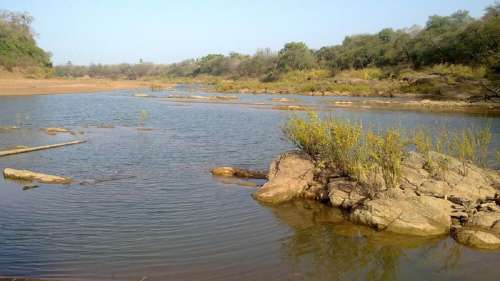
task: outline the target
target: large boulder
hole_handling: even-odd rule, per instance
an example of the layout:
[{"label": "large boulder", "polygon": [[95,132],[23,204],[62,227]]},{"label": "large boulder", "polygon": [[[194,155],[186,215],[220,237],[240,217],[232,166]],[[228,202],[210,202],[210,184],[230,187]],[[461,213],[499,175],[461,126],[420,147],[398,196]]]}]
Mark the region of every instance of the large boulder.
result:
[{"label": "large boulder", "polygon": [[302,152],[292,151],[281,155],[278,159],[273,160],[270,166],[268,177],[268,182],[256,191],[253,195],[254,198],[262,202],[273,203],[281,203],[302,196],[309,186],[314,184],[314,162],[310,156]]},{"label": "large boulder", "polygon": [[429,196],[414,196],[408,194],[406,195],[396,195],[382,196],[373,200],[368,200],[354,209],[349,218],[355,222],[373,227],[379,230],[386,230],[395,233],[422,236],[442,235],[449,232],[451,224],[451,203],[446,200]]}]

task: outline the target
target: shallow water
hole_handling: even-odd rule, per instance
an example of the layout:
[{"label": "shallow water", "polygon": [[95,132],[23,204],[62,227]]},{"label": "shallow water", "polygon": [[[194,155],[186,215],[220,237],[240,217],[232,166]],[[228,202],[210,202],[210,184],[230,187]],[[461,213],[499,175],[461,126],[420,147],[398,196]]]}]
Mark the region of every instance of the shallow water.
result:
[{"label": "shallow water", "polygon": [[[18,183],[0,179],[0,276],[21,276],[70,280],[161,280],[455,280],[496,280],[500,272],[500,252],[474,250],[460,245],[447,237],[427,240],[384,234],[344,222],[337,211],[312,202],[300,201],[279,206],[263,206],[249,196],[254,189],[214,179],[208,172],[211,166],[230,165],[254,169],[265,169],[273,157],[292,146],[281,139],[279,127],[290,113],[245,105],[179,103],[163,99],[133,97],[134,91],[119,91],[110,93],[21,97],[0,97],[0,126],[18,126],[22,129],[0,133],[0,148],[15,145],[40,145],[81,138],[89,140],[85,144],[0,158],[0,168],[11,167],[74,177],[75,183],[66,186],[46,185],[24,191]],[[431,114],[397,111],[337,110],[333,114],[382,127],[401,125],[405,127],[423,126],[481,126],[490,122],[494,134],[492,147],[498,149],[500,141],[500,119],[475,115]],[[65,127],[84,134],[48,136],[37,129],[50,126]],[[271,103],[271,95],[241,95],[241,101]],[[170,94],[200,94],[198,88],[180,87],[167,93],[153,93],[159,96]],[[286,95],[308,103],[320,105],[331,98]],[[154,130],[137,131],[143,109],[149,115],[143,126]]]}]

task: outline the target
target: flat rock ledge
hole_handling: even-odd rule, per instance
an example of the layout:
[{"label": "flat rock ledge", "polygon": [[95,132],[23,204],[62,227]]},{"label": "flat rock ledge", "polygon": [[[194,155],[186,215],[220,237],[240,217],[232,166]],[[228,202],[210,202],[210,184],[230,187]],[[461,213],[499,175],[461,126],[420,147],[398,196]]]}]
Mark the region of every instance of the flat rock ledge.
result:
[{"label": "flat rock ledge", "polygon": [[426,170],[424,156],[412,151],[402,160],[401,175],[401,184],[396,188],[387,188],[381,183],[377,189],[363,185],[346,177],[339,176],[332,172],[317,169],[314,160],[304,152],[290,151],[281,155],[271,163],[267,182],[251,195],[257,200],[265,203],[278,204],[298,198],[313,199],[342,210],[346,219],[356,223],[369,226],[377,230],[416,236],[433,236],[450,234],[460,243],[482,249],[500,249],[500,172],[481,168],[468,163],[467,176],[462,175],[462,163],[453,157],[431,152],[431,158],[437,161],[445,156],[448,163],[448,169],[437,175]]},{"label": "flat rock ledge", "polygon": [[27,170],[19,170],[10,168],[6,168],[3,172],[4,178],[9,179],[27,181],[31,182],[35,181],[40,183],[51,184],[68,184],[72,182],[71,178],[68,178],[59,176],[49,175],[41,173],[34,172]]}]

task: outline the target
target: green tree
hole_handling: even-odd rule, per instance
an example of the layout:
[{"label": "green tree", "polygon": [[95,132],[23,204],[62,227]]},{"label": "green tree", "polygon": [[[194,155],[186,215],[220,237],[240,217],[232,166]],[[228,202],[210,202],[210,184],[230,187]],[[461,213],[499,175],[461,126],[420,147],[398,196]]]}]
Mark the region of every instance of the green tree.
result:
[{"label": "green tree", "polygon": [[2,66],[8,70],[11,70],[15,67],[25,68],[31,66],[49,68],[52,66],[50,59],[50,54],[46,52],[37,46],[31,26],[33,21],[33,17],[27,13],[20,13],[0,10],[0,66]]},{"label": "green tree", "polygon": [[283,48],[279,51],[277,63],[277,70],[285,72],[293,70],[304,70],[313,68],[315,65],[315,59],[312,53],[304,42],[291,42],[286,44]]}]

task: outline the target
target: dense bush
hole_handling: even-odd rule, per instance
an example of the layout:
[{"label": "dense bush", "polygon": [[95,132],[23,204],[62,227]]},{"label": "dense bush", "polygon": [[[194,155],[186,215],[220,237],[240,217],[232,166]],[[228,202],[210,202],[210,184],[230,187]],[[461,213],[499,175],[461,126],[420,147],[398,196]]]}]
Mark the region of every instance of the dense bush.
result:
[{"label": "dense bush", "polygon": [[23,13],[18,13],[0,10],[0,66],[8,70],[12,70],[16,67],[26,69],[32,67],[48,68],[52,66],[50,60],[50,55],[37,46],[31,26],[33,19],[29,14]]}]

